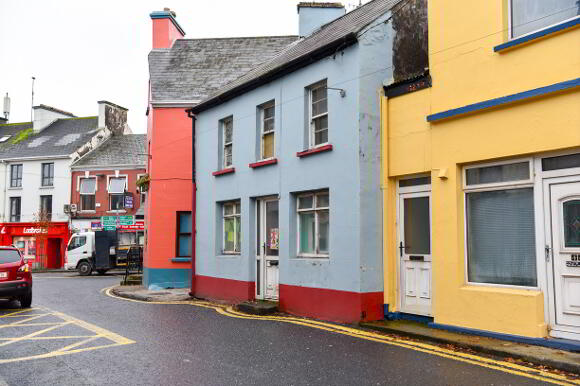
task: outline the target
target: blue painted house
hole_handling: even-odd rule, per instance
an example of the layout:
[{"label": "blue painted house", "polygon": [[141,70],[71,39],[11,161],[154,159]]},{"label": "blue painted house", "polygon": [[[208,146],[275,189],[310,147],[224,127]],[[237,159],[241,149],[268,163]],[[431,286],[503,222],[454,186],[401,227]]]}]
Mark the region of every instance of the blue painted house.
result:
[{"label": "blue painted house", "polygon": [[196,198],[195,219],[197,227],[193,260],[192,292],[199,297],[240,301],[258,299],[278,301],[281,310],[300,315],[345,322],[383,318],[382,197],[380,186],[380,93],[384,80],[393,78],[393,29],[391,17],[399,2],[394,0],[374,0],[348,13],[337,3],[301,3],[298,7],[302,30],[300,39],[249,72],[218,90],[189,110],[194,126],[194,169]]}]

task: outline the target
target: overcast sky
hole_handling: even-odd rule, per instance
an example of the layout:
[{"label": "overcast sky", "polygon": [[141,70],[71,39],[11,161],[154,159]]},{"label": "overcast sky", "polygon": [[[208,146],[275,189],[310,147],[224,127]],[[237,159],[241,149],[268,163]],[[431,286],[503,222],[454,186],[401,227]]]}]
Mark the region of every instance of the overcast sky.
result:
[{"label": "overcast sky", "polygon": [[[147,55],[152,45],[150,12],[168,7],[176,12],[178,21],[186,33],[186,38],[279,35],[298,34],[297,0],[137,0],[100,0],[96,1],[76,0],[0,0],[0,100],[8,93],[11,98],[10,122],[30,121],[31,93],[31,77],[35,75],[34,104],[45,104],[71,112],[78,116],[97,116],[97,100],[108,100],[129,109],[129,124],[134,133],[144,133],[146,129],[147,84],[148,80]],[[359,0],[346,0],[347,9],[352,8]]]}]

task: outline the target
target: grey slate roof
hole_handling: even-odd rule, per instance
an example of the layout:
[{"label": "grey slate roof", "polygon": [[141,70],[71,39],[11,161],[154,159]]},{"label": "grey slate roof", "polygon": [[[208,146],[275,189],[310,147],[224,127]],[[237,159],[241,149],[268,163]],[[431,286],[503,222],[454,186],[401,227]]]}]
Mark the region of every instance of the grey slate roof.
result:
[{"label": "grey slate roof", "polygon": [[170,49],[156,49],[151,51],[148,58],[151,87],[151,97],[153,102],[162,101],[182,101],[201,100],[207,97],[210,93],[241,76],[272,57],[281,50],[299,38],[296,36],[273,36],[269,37],[250,37],[203,39],[178,39]]},{"label": "grey slate roof", "polygon": [[0,138],[4,136],[10,135],[12,137],[7,141],[9,141],[14,138],[15,135],[21,131],[24,130],[28,129],[33,127],[33,126],[32,122],[23,122],[23,123],[1,124],[0,125]]},{"label": "grey slate roof", "polygon": [[339,44],[336,50],[340,48],[341,41],[345,46],[349,40],[353,42],[357,34],[374,21],[392,9],[400,0],[374,0],[322,26],[311,34],[285,49],[271,59],[218,90],[192,109],[195,112],[202,111],[209,106],[218,104],[224,101],[225,95],[237,92],[244,92],[261,84],[275,79],[275,74],[284,71],[292,71],[300,67],[298,63],[313,60],[312,55],[322,51],[325,47]]},{"label": "grey slate roof", "polygon": [[[70,118],[58,119],[51,124],[39,133],[31,135],[26,139],[14,145],[10,140],[4,143],[0,144],[0,159],[8,159],[32,157],[68,156],[75,152],[80,146],[88,141],[96,132],[98,124],[98,117],[85,117],[83,118]],[[33,126],[28,123],[29,127]]]},{"label": "grey slate roof", "polygon": [[73,164],[72,168],[79,168],[91,166],[104,166],[127,165],[142,165],[145,169],[146,161],[146,134],[129,134],[113,136],[94,150],[88,153]]}]

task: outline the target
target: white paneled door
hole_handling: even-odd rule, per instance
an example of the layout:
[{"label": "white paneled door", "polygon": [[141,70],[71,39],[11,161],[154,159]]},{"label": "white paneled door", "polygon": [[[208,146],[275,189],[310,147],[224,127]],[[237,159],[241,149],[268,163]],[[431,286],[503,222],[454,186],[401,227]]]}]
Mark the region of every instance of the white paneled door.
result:
[{"label": "white paneled door", "polygon": [[277,198],[265,198],[257,201],[257,222],[256,226],[257,240],[256,273],[256,298],[261,299],[278,300],[279,296],[279,211],[278,206],[279,202]]}]

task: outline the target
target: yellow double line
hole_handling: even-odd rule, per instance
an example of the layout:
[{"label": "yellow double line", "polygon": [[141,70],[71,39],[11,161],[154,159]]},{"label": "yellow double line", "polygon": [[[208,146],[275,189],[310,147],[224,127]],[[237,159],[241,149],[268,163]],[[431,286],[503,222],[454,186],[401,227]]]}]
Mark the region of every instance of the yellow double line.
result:
[{"label": "yellow double line", "polygon": [[580,385],[580,379],[570,379],[561,375],[512,363],[479,356],[462,352],[458,352],[434,345],[412,341],[397,337],[384,335],[377,333],[335,324],[287,316],[269,316],[249,315],[235,310],[230,306],[220,305],[202,301],[149,302],[119,297],[112,293],[112,287],[101,290],[107,295],[114,298],[133,302],[151,304],[186,304],[198,307],[213,309],[218,313],[225,316],[242,319],[282,322],[313,328],[366,340],[405,348],[487,368],[550,383],[561,385]]}]

